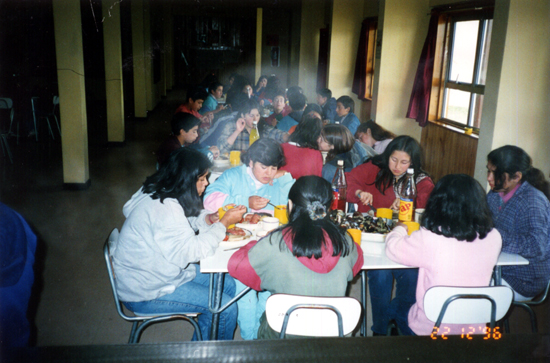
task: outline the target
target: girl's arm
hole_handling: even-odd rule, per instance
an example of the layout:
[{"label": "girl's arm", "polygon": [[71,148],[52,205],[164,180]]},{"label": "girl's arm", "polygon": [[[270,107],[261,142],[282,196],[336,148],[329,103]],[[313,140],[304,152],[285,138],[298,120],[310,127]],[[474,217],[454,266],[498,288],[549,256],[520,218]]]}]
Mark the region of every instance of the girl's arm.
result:
[{"label": "girl's arm", "polygon": [[416,203],[417,203],[415,207],[420,208],[425,208],[428,199],[430,194],[434,187],[434,184],[430,177],[426,177],[418,183],[417,188],[417,194]]},{"label": "girl's arm", "polygon": [[421,267],[421,260],[428,258],[427,254],[425,250],[422,236],[427,237],[421,228],[420,232],[415,232],[413,235],[409,236],[405,227],[397,225],[387,236],[385,241],[386,245],[385,250],[388,258],[395,262],[409,266]]},{"label": "girl's arm", "polygon": [[252,266],[251,266],[248,255],[249,251],[257,244],[257,241],[251,241],[246,245],[237,250],[231,257],[228,263],[228,271],[231,276],[239,280],[245,285],[250,287],[257,291],[261,291],[261,280]]},{"label": "girl's arm", "polygon": [[[353,169],[349,172],[345,173],[346,179],[348,185],[347,192],[347,199],[348,203],[362,203],[359,195],[359,191],[363,191],[366,185],[365,182],[365,178],[366,168],[368,164],[362,164]],[[372,200],[372,194],[371,197]]]}]

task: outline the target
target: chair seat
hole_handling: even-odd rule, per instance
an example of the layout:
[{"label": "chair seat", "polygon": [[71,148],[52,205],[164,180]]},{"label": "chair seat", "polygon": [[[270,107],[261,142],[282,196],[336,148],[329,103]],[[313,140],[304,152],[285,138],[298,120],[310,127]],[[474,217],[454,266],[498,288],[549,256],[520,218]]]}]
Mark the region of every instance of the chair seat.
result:
[{"label": "chair seat", "polygon": [[148,318],[157,317],[168,316],[183,315],[188,317],[192,317],[194,318],[201,314],[202,313],[190,312],[178,312],[160,313],[150,314],[152,313],[147,313],[133,312],[135,316],[144,317],[150,317]]}]

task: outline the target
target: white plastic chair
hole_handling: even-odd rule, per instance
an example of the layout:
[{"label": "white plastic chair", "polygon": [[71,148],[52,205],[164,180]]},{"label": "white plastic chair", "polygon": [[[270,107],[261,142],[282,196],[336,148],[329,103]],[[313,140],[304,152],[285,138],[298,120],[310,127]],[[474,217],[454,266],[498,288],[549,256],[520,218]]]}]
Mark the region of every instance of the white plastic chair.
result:
[{"label": "white plastic chair", "polygon": [[513,297],[513,292],[508,286],[474,287],[458,287],[436,286],[428,289],[424,297],[424,310],[426,315],[429,320],[435,322],[435,327],[439,328],[441,323],[452,324],[484,324],[489,322],[492,331],[495,327],[495,323],[503,318],[508,311],[511,305]]},{"label": "white plastic chair", "polygon": [[266,316],[269,326],[275,331],[279,333],[282,340],[286,334],[302,336],[313,336],[317,337],[334,336],[338,336],[342,337],[351,333],[357,326],[361,316],[362,308],[360,303],[357,299],[349,297],[320,297],[304,296],[284,294],[274,294],[269,297],[266,303]]},{"label": "white plastic chair", "polygon": [[142,315],[130,316],[125,314],[124,311],[123,306],[118,297],[116,285],[116,279],[112,264],[112,254],[115,250],[119,235],[119,231],[115,228],[110,234],[104,246],[104,256],[107,267],[113,295],[118,314],[124,319],[133,323],[128,342],[129,344],[138,343],[142,332],[145,328],[154,323],[167,321],[175,319],[182,319],[190,322],[193,326],[197,336],[197,340],[201,341],[202,337],[201,332],[196,321],[194,320],[200,313],[191,312],[191,313],[184,312],[178,313],[162,313],[151,315]]}]

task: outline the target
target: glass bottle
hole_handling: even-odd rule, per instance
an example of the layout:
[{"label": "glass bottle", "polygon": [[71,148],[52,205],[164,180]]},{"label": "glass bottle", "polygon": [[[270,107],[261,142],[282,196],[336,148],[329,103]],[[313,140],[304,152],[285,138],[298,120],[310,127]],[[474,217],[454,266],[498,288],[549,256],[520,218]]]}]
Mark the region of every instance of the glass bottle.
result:
[{"label": "glass bottle", "polygon": [[341,210],[346,212],[346,206],[347,184],[344,169],[344,160],[338,160],[337,163],[338,167],[332,181],[333,199],[331,209],[336,210]]},{"label": "glass bottle", "polygon": [[414,168],[408,168],[406,178],[400,192],[399,199],[400,197],[399,214],[398,219],[402,222],[407,222],[414,221],[414,204],[416,196],[416,187],[414,177]]},{"label": "glass bottle", "polygon": [[252,145],[255,141],[259,139],[260,137],[258,129],[258,123],[257,121],[253,121],[253,126],[250,132],[249,141],[249,145]]}]

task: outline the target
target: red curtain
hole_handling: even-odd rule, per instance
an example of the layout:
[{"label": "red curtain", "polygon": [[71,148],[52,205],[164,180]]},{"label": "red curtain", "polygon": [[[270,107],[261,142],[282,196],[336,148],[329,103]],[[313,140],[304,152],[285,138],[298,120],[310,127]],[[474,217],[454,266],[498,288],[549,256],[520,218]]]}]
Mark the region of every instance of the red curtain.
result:
[{"label": "red curtain", "polygon": [[425,126],[428,120],[430,96],[431,92],[436,47],[437,31],[439,14],[434,13],[431,17],[427,36],[423,48],[419,62],[414,82],[409,105],[406,117],[414,119],[418,122],[421,127]]},{"label": "red curtain", "polygon": [[352,92],[358,95],[358,99],[365,99],[365,95],[366,91],[367,81],[366,82],[367,75],[368,37],[369,30],[371,23],[377,21],[377,18],[367,18],[363,20],[361,30],[358,49],[356,60],[355,69],[352,87]]}]

